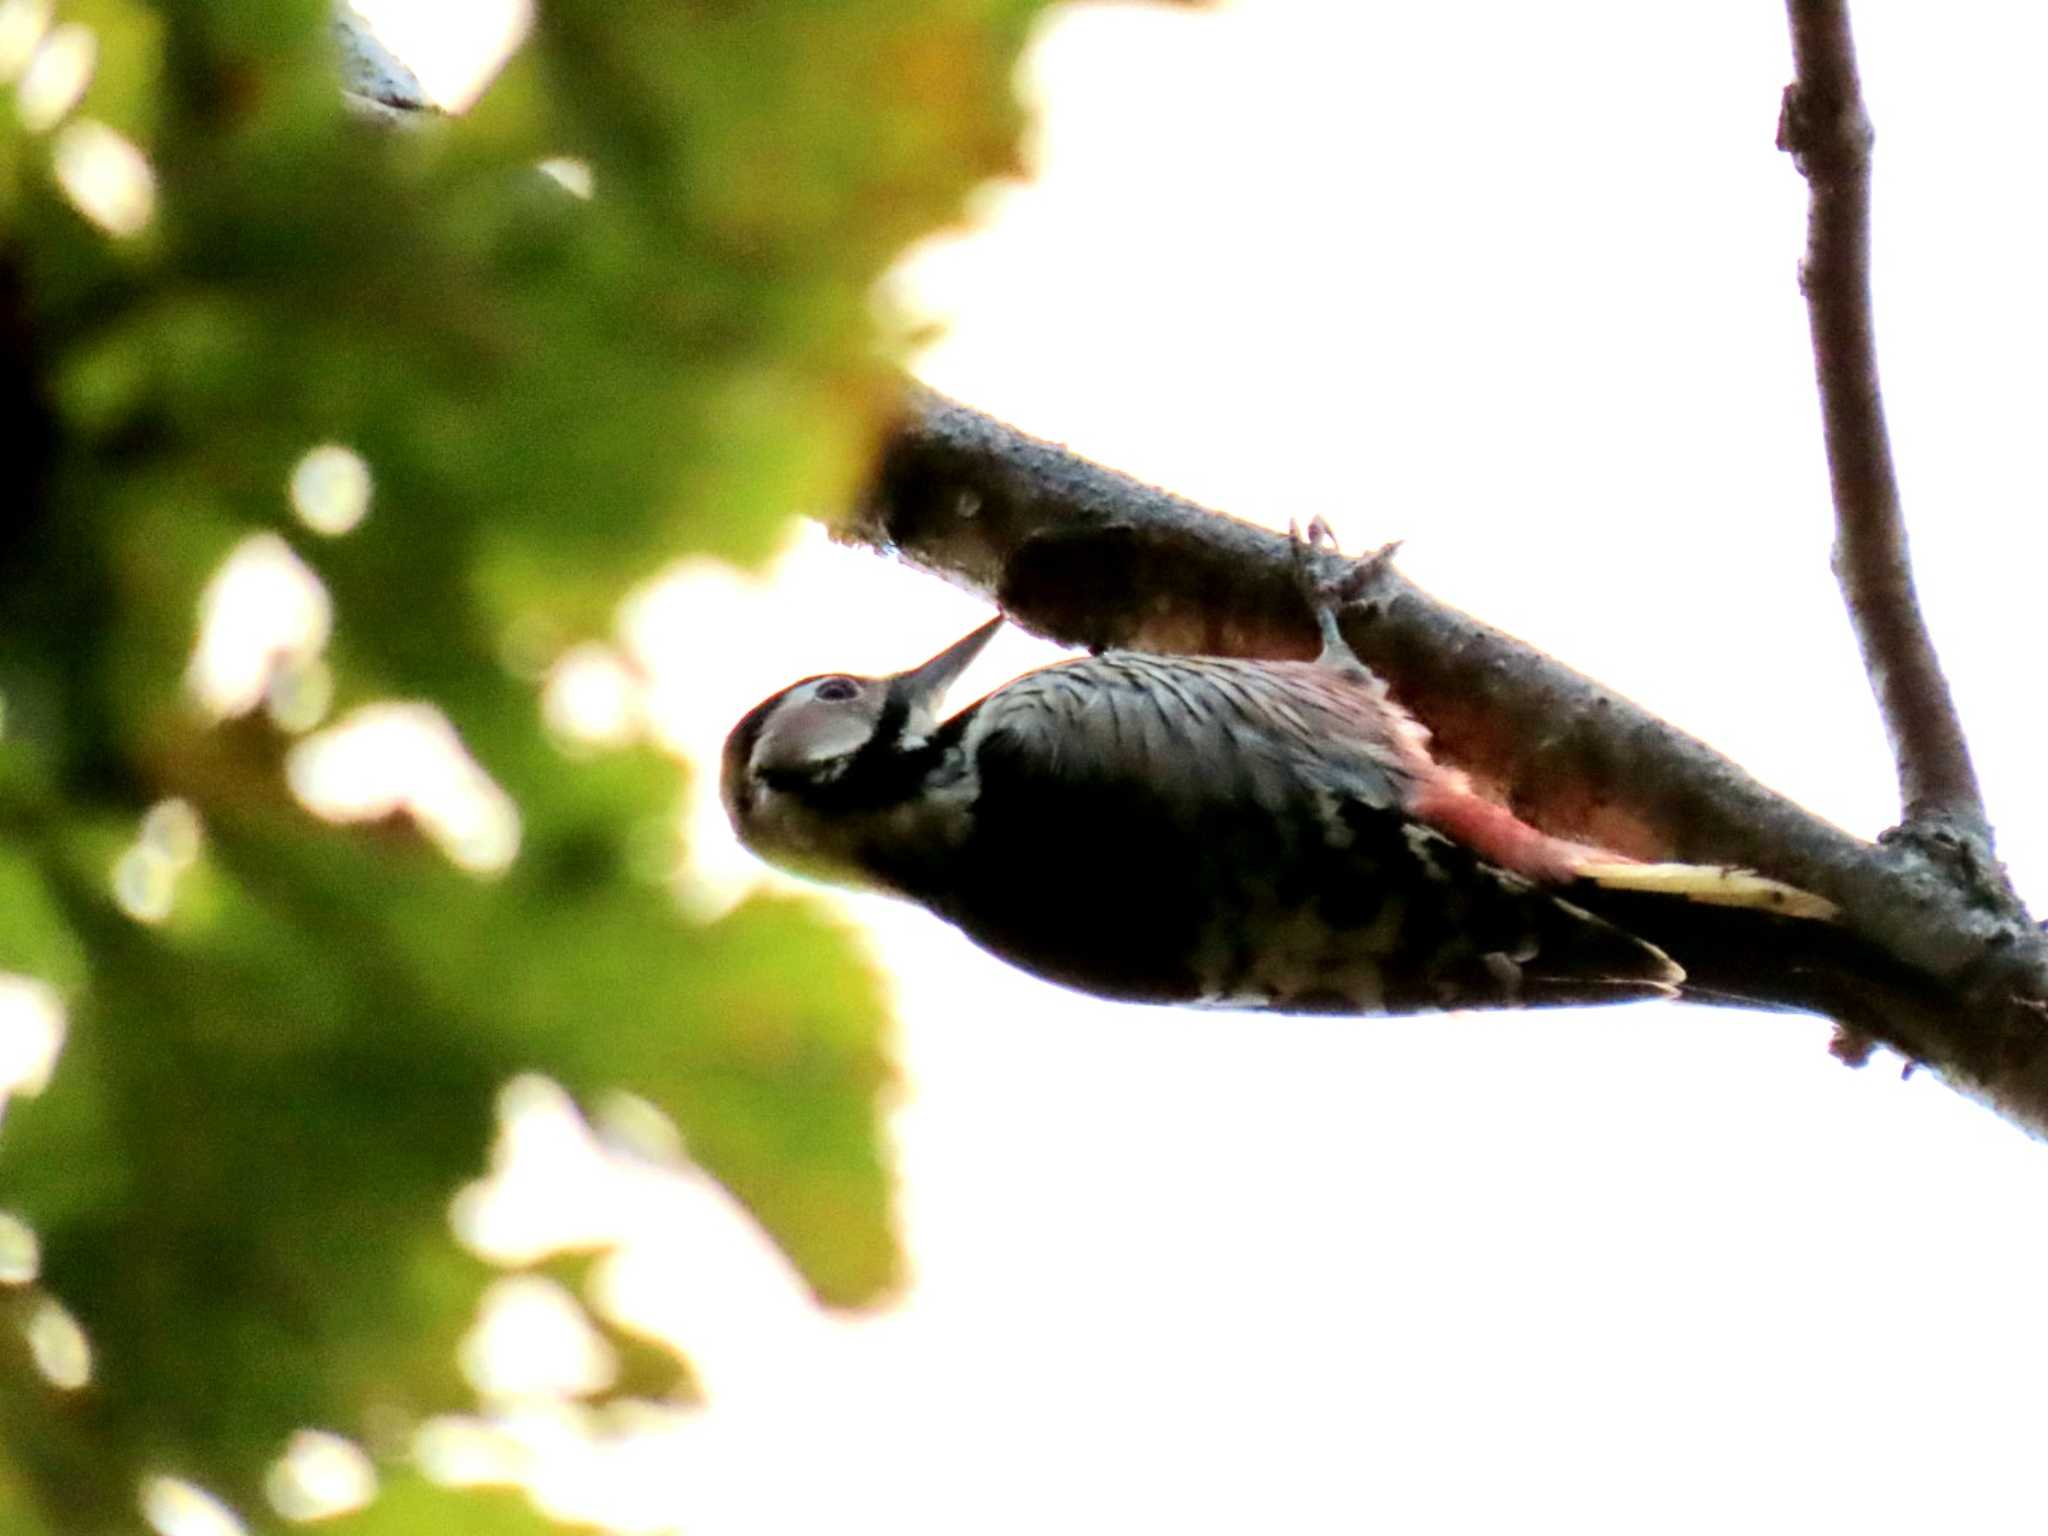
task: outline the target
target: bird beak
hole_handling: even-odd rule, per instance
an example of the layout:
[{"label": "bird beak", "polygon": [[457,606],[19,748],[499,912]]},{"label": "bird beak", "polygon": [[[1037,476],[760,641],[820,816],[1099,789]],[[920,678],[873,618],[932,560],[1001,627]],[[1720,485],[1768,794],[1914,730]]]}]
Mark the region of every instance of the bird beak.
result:
[{"label": "bird beak", "polygon": [[907,734],[917,736],[928,734],[936,726],[937,712],[946,692],[976,659],[1005,621],[1000,614],[918,667],[897,675],[891,682],[910,707],[910,725]]}]

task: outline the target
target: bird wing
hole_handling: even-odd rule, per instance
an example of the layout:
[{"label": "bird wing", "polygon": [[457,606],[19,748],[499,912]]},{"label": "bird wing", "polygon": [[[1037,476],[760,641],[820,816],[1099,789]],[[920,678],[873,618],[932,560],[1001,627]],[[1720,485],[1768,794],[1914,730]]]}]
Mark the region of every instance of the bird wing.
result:
[{"label": "bird wing", "polygon": [[1017,680],[982,702],[970,736],[970,748],[1015,755],[1067,782],[1134,783],[1184,808],[1220,801],[1276,813],[1313,787],[1387,811],[1402,807],[1428,763],[1420,729],[1389,700],[1369,672],[1363,684],[1314,663],[1112,653],[1044,668]]},{"label": "bird wing", "polygon": [[1681,974],[1661,952],[1495,864],[1410,814],[1409,805],[1434,772],[1421,732],[1362,667],[1113,653],[1042,669],[998,690],[960,721],[980,786],[972,848],[957,889],[925,897],[990,948],[1053,978],[1110,995],[1302,1010],[1387,1011],[1480,1004],[1601,1001],[1666,993]]}]

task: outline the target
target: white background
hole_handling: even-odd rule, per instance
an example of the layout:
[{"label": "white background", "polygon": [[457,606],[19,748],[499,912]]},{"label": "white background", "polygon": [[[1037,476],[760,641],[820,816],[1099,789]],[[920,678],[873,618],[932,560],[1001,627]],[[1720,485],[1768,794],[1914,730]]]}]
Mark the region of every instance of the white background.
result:
[{"label": "white background", "polygon": [[[2040,1529],[2048,1152],[1891,1057],[1852,1073],[1827,1056],[1824,1023],[1666,1007],[1388,1022],[1191,1016],[1097,1005],[1003,970],[918,912],[849,902],[897,986],[905,1087],[894,1121],[913,1286],[873,1317],[826,1318],[721,1196],[693,1182],[628,1199],[616,1304],[664,1320],[700,1365],[711,1404],[634,1462],[554,1499],[699,1533],[1318,1532]],[[986,192],[972,233],[915,255],[890,297],[951,324],[920,370],[941,388],[1195,499],[1267,522],[1324,513],[1353,548],[1399,537],[1415,580],[1632,694],[1843,826],[1874,835],[1894,812],[1890,764],[1827,568],[1830,516],[1796,264],[1805,188],[1771,141],[1790,53],[1773,5],[1243,3],[1205,14],[1117,7],[1061,11],[1031,56],[1035,181]],[[1855,13],[1878,144],[1877,279],[1884,380],[1926,606],[1962,701],[2007,858],[2023,890],[2048,891],[2038,647],[2044,536],[2042,12],[2026,5],[1872,3]],[[952,590],[804,534],[771,585],[696,570],[641,609],[633,640],[656,669],[665,729],[705,755],[744,707],[799,674],[909,666],[983,616]],[[754,874],[713,808],[699,807],[690,898],[714,906]],[[1042,654],[1015,640],[978,667],[961,701]]]}]

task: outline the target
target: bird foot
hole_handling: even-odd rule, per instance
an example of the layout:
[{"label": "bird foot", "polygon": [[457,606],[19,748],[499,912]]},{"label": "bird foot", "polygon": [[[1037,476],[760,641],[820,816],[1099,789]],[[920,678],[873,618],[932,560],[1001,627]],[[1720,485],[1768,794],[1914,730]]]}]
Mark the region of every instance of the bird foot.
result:
[{"label": "bird foot", "polygon": [[1296,524],[1290,523],[1289,535],[1297,586],[1316,620],[1323,644],[1322,660],[1358,664],[1358,660],[1341,634],[1338,617],[1341,608],[1357,600],[1376,577],[1389,567],[1402,541],[1390,541],[1371,554],[1346,561],[1341,570],[1331,575],[1320,558],[1326,551],[1337,556],[1337,540],[1327,521],[1319,514],[1311,519],[1305,532]]}]

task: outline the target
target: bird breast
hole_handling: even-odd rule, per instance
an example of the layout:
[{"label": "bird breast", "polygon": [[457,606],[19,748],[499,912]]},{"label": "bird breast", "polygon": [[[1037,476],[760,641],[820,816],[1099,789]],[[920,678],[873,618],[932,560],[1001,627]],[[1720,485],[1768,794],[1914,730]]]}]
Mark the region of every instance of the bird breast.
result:
[{"label": "bird breast", "polygon": [[1430,767],[1420,733],[1361,669],[1356,677],[1319,664],[1113,654],[1047,668],[1000,689],[962,718],[972,817],[949,857],[897,883],[994,952],[1037,973],[1096,994],[1147,1001],[1359,1012],[1443,1006],[1514,991],[1520,962],[1541,952],[1546,932],[1587,921],[1527,882],[1490,866],[1407,814],[1404,805]]}]

